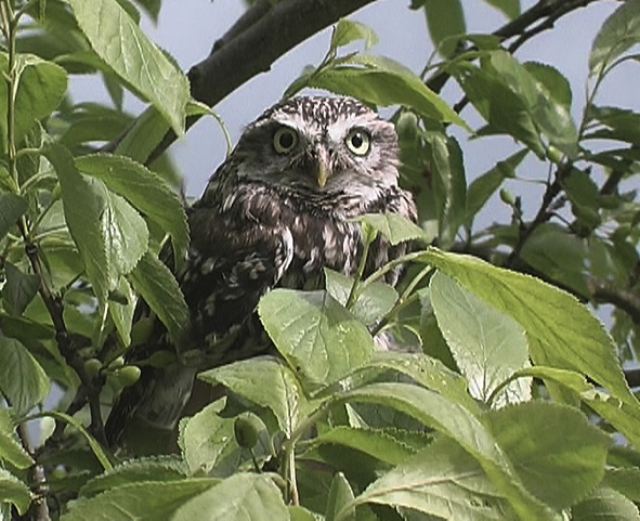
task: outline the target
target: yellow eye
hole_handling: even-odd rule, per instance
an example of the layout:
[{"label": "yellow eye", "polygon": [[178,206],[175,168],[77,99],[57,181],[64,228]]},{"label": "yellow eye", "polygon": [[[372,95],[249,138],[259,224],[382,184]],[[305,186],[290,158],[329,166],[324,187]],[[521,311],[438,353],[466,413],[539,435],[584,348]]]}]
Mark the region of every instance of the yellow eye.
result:
[{"label": "yellow eye", "polygon": [[364,156],[369,152],[370,146],[370,138],[369,134],[362,130],[358,129],[353,129],[347,136],[345,141],[347,146],[352,153],[359,156]]},{"label": "yellow eye", "polygon": [[280,127],[274,134],[273,141],[273,145],[276,152],[280,154],[287,154],[295,147],[298,142],[298,135],[295,130],[288,127]]}]

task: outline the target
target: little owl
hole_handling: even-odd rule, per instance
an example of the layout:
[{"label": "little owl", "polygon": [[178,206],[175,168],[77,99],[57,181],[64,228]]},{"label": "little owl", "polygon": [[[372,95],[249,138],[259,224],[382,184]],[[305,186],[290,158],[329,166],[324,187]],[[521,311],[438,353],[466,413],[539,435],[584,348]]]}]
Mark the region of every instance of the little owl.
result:
[{"label": "little owl", "polygon": [[[272,288],[315,289],[324,287],[323,268],[327,267],[347,275],[354,275],[363,247],[360,225],[352,219],[367,213],[396,213],[415,222],[416,211],[412,195],[398,187],[398,144],[394,127],[366,106],[351,98],[299,97],[274,105],[246,128],[233,152],[211,178],[202,197],[188,211],[192,242],[184,269],[177,276],[191,313],[188,349],[209,351],[205,364],[177,365],[162,369],[144,368],[140,382],[122,392],[105,426],[111,443],[117,442],[128,421],[133,418],[155,427],[172,429],[191,393],[196,370],[219,365],[267,351],[270,347],[255,312],[259,299]],[[371,245],[365,275],[405,252],[406,244],[392,246],[381,237]],[[132,352],[133,362],[146,358],[155,349],[169,349],[167,336],[158,324],[150,342]],[[386,281],[395,284],[398,274],[392,272]]]}]

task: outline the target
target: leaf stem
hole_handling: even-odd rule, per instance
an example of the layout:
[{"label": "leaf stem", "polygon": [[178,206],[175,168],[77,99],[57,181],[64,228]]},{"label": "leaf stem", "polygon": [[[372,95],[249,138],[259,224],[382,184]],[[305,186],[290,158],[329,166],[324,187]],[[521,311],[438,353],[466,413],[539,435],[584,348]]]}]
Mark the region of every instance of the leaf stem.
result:
[{"label": "leaf stem", "polygon": [[386,264],[374,272],[361,283],[360,290],[362,291],[367,287],[381,278],[393,269],[402,264],[416,260],[425,255],[426,250],[421,250],[419,251],[409,253],[396,258]]},{"label": "leaf stem", "polygon": [[358,288],[362,280],[366,266],[367,259],[370,246],[376,235],[375,231],[367,225],[363,224],[362,232],[364,244],[363,245],[363,250],[360,258],[359,263],[352,287],[345,306],[349,310],[352,308],[359,295]]},{"label": "leaf stem", "polygon": [[396,316],[403,309],[410,304],[414,302],[417,297],[417,293],[413,293],[418,284],[425,278],[429,276],[435,269],[432,265],[427,265],[414,277],[400,296],[392,308],[380,321],[375,327],[371,333],[374,336],[380,332],[389,322],[391,318]]},{"label": "leaf stem", "polygon": [[1,13],[3,27],[3,31],[7,39],[8,53],[8,76],[7,80],[8,86],[7,109],[7,149],[9,172],[16,186],[19,187],[19,182],[16,165],[15,108],[17,84],[16,71],[16,34],[17,24],[14,18],[12,4],[11,0],[2,0]]}]

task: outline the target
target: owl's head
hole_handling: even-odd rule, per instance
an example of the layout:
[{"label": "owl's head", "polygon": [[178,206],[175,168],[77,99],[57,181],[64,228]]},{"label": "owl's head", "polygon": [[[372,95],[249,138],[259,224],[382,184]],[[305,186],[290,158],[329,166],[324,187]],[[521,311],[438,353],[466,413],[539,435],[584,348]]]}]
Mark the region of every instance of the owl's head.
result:
[{"label": "owl's head", "polygon": [[253,123],[247,127],[234,152],[239,178],[256,180],[275,185],[279,185],[288,190],[306,193],[344,193],[362,197],[370,193],[397,184],[398,150],[397,137],[392,124],[380,118],[376,112],[352,98],[338,97],[297,97],[280,103],[267,110]]}]

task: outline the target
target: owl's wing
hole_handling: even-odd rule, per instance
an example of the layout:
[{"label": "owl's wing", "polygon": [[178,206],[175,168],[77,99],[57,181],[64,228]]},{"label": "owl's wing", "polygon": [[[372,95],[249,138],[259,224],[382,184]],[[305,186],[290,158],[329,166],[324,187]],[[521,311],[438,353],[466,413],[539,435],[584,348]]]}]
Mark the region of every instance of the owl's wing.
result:
[{"label": "owl's wing", "polygon": [[293,242],[289,228],[279,223],[267,224],[257,221],[239,211],[218,212],[215,208],[201,206],[193,208],[189,218],[192,237],[190,256],[186,269],[180,277],[181,287],[191,311],[193,334],[198,341],[203,340],[210,345],[237,328],[252,315],[262,295],[277,284],[291,261],[293,253]]},{"label": "owl's wing", "polygon": [[[201,203],[189,210],[189,222],[191,233],[191,247],[185,266],[177,276],[191,314],[191,323],[187,348],[207,353],[207,362],[210,366],[223,364],[258,354],[265,349],[264,343],[253,327],[254,311],[262,295],[276,285],[290,262],[293,254],[293,242],[288,228],[278,224],[264,225],[237,211],[222,212],[220,206]],[[191,394],[196,368],[179,365],[165,368],[143,366],[140,380],[134,385],[124,389],[113,408],[105,427],[107,438],[112,445],[118,443],[127,425],[134,417],[156,427],[168,429],[173,428]],[[149,341],[137,347],[130,357],[131,363],[145,359],[158,350],[174,350],[163,327],[158,323]]]}]

